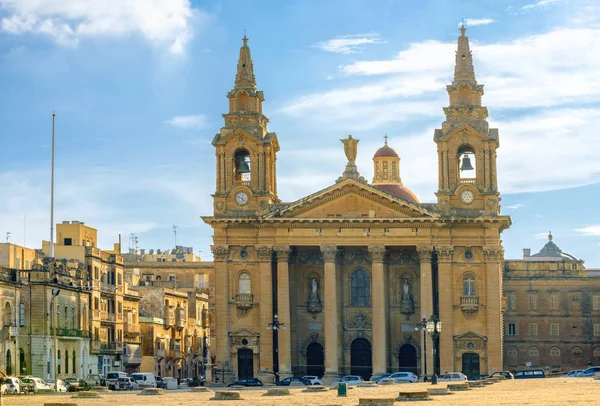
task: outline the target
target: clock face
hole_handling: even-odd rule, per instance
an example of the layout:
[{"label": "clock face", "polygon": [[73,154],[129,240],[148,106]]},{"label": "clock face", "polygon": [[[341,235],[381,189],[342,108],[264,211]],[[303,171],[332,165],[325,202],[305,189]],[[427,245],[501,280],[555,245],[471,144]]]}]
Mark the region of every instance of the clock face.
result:
[{"label": "clock face", "polygon": [[247,194],[243,192],[238,192],[235,198],[236,202],[240,205],[244,205],[248,202],[248,198]]},{"label": "clock face", "polygon": [[467,191],[462,192],[461,197],[462,202],[466,204],[470,204],[472,203],[474,199],[474,195],[472,191],[467,190]]}]

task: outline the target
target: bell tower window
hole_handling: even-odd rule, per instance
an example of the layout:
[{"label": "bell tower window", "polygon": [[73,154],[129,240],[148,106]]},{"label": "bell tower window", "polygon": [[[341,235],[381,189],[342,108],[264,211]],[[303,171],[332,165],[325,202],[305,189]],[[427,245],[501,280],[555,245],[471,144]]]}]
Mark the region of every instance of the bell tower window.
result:
[{"label": "bell tower window", "polygon": [[467,145],[464,145],[458,149],[457,155],[459,168],[458,167],[459,178],[461,182],[468,183],[475,183],[476,175],[476,163],[475,154],[473,148]]},{"label": "bell tower window", "polygon": [[244,149],[236,151],[234,155],[234,176],[235,182],[249,182],[251,179],[251,164],[250,155],[248,151]]}]

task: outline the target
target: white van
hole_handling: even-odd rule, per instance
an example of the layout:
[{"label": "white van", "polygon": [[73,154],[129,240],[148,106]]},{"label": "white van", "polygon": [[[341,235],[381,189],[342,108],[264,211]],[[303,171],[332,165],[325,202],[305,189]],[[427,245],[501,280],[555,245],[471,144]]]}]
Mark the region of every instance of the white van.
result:
[{"label": "white van", "polygon": [[140,388],[147,387],[156,388],[157,384],[153,373],[135,373],[130,376],[134,380],[139,384]]}]

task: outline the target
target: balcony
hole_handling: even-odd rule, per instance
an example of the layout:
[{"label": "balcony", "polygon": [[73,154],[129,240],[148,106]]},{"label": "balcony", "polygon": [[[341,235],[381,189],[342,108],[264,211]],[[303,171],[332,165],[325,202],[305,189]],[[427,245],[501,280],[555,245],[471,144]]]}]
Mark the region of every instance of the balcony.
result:
[{"label": "balcony", "polygon": [[185,326],[185,310],[181,308],[178,308],[176,312],[176,319],[175,326],[179,329],[183,329]]},{"label": "balcony", "polygon": [[91,352],[94,353],[99,353],[101,348],[101,344],[99,340],[92,340],[91,343]]},{"label": "balcony", "polygon": [[61,328],[57,328],[55,329],[54,329],[57,336],[62,337],[83,338],[88,338],[89,336],[89,332],[84,330],[76,329]]},{"label": "balcony", "polygon": [[103,282],[100,283],[100,288],[101,292],[109,293],[114,294],[116,293],[116,288],[114,285]]},{"label": "balcony", "polygon": [[166,350],[164,349],[157,349],[156,352],[156,357],[159,357],[164,358],[166,355]]},{"label": "balcony", "polygon": [[463,179],[459,179],[459,183],[464,184],[475,184],[476,182],[476,178],[461,178]]},{"label": "balcony", "polygon": [[235,303],[238,308],[239,309],[243,311],[247,311],[252,308],[253,304],[253,294],[240,293],[235,296],[237,297],[236,298]]},{"label": "balcony", "polygon": [[461,296],[461,310],[466,313],[473,313],[478,311],[479,307],[479,297],[477,296]]},{"label": "balcony", "polygon": [[168,352],[168,358],[181,358],[181,353],[180,349],[170,349]]},{"label": "balcony", "polygon": [[123,351],[123,343],[114,341],[113,342],[105,343],[101,343],[100,349],[101,353],[106,354],[115,354],[122,353]]},{"label": "balcony", "polygon": [[102,311],[100,317],[101,315],[101,321],[104,322],[112,322],[112,323],[116,322],[116,314],[107,312],[106,311]]},{"label": "balcony", "polygon": [[126,323],[124,325],[124,334],[129,335],[139,335],[141,331],[140,324]]},{"label": "balcony", "polygon": [[171,327],[174,325],[175,321],[175,311],[171,309],[165,309],[165,313],[164,324],[166,327]]}]

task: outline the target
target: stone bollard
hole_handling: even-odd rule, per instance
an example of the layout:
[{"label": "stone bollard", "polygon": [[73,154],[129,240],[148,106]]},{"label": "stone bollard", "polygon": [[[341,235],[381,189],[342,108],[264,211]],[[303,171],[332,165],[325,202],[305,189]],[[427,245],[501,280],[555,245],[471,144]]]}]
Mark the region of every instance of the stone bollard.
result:
[{"label": "stone bollard", "polygon": [[145,388],[138,394],[141,395],[162,395],[164,394],[164,390],[161,388]]},{"label": "stone bollard", "polygon": [[393,406],[395,399],[393,398],[359,398],[359,405],[381,406]]},{"label": "stone bollard", "polygon": [[396,401],[425,401],[432,400],[432,399],[429,395],[428,391],[424,390],[426,391],[405,391],[399,392],[399,396],[396,399]]},{"label": "stone bollard", "polygon": [[273,389],[268,389],[267,392],[262,396],[289,396],[290,394],[289,389],[285,388],[271,388]]},{"label": "stone bollard", "polygon": [[72,398],[100,398],[100,396],[98,392],[92,391],[81,391],[72,396]]},{"label": "stone bollard", "polygon": [[194,392],[212,392],[209,388],[201,386],[197,387],[195,387],[191,388],[191,391]]},{"label": "stone bollard", "polygon": [[301,392],[324,392],[330,390],[327,387],[319,385],[311,385],[313,386],[308,386]]},{"label": "stone bollard", "polygon": [[447,386],[447,388],[451,391],[464,391],[469,390],[469,387],[468,383],[464,382],[465,383],[449,383]]},{"label": "stone bollard", "polygon": [[215,391],[215,396],[209,399],[210,400],[242,400],[242,399],[239,392],[231,391],[217,391],[216,393]]},{"label": "stone bollard", "polygon": [[600,373],[595,373],[593,379],[596,380],[600,380]]},{"label": "stone bollard", "polygon": [[449,388],[443,387],[438,387],[434,388],[428,388],[428,394],[431,396],[446,395],[450,395],[454,394],[447,389]]},{"label": "stone bollard", "polygon": [[94,386],[90,388],[92,389],[91,390],[98,392],[108,392],[108,388],[105,386]]},{"label": "stone bollard", "polygon": [[359,387],[364,388],[373,388],[377,387],[377,383],[372,381],[366,381],[358,385]]},{"label": "stone bollard", "polygon": [[484,386],[484,382],[482,381],[468,381],[467,383],[469,386],[469,388],[479,388]]}]

